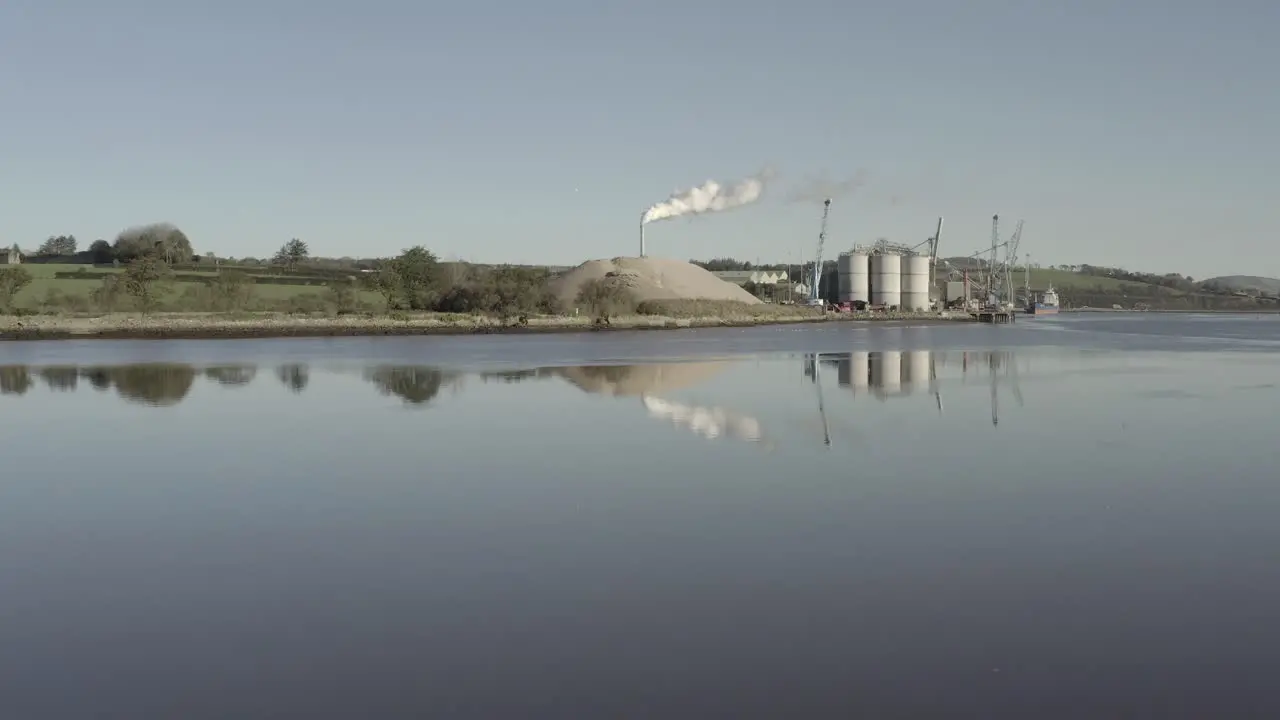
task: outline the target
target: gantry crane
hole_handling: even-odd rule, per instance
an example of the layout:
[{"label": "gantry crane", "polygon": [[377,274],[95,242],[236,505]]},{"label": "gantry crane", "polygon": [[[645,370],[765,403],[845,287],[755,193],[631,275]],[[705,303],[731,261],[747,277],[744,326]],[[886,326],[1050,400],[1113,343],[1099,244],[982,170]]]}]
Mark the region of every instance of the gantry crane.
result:
[{"label": "gantry crane", "polygon": [[829,198],[824,200],[824,205],[816,253],[812,271],[812,281],[810,286],[809,305],[823,305],[820,289],[822,275],[824,247],[831,201]]}]

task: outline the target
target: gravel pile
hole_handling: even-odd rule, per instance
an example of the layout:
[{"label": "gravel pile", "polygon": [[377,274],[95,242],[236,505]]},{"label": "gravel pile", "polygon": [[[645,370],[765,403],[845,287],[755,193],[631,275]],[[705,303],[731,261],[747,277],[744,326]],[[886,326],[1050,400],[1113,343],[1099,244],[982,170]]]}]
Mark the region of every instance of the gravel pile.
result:
[{"label": "gravel pile", "polygon": [[637,301],[658,300],[719,300],[736,301],[748,304],[760,304],[762,301],[735,284],[721,280],[705,269],[684,261],[660,258],[620,258],[591,260],[565,273],[553,282],[552,289],[565,307],[573,307],[580,290],[587,282],[603,278],[613,273],[624,276]]}]

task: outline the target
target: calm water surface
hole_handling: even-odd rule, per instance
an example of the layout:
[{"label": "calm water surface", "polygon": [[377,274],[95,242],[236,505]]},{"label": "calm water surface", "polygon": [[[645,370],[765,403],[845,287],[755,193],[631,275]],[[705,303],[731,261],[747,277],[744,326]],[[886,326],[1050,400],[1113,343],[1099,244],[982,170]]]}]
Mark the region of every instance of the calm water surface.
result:
[{"label": "calm water surface", "polygon": [[1280,667],[1280,484],[1274,426],[1280,391],[1280,320],[1273,317],[1109,315],[1031,319],[1011,327],[825,327],[508,337],[175,342],[0,343],[0,718],[844,717],[1263,717],[1280,713],[1270,682]]}]

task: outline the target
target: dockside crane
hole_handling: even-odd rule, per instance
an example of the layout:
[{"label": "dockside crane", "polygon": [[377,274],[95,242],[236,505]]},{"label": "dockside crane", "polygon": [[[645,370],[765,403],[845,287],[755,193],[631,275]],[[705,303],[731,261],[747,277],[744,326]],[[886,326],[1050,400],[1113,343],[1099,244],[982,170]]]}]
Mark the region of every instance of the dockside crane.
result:
[{"label": "dockside crane", "polygon": [[812,271],[812,281],[810,286],[809,305],[824,305],[821,294],[820,289],[822,275],[824,247],[831,201],[829,198],[824,200],[824,205],[816,253]]}]

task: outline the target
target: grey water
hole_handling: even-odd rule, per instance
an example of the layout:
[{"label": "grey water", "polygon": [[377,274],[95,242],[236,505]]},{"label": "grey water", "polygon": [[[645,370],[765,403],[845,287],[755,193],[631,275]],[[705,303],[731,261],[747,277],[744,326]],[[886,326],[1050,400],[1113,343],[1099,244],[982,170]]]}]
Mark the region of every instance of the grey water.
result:
[{"label": "grey water", "polygon": [[842,325],[567,335],[223,341],[73,341],[0,343],[0,717],[27,720],[75,718],[934,717],[1264,717],[1280,712],[1271,681],[1280,666],[1280,476],[1275,438],[1280,384],[1280,317],[1117,313],[1028,319],[1007,327]]}]

